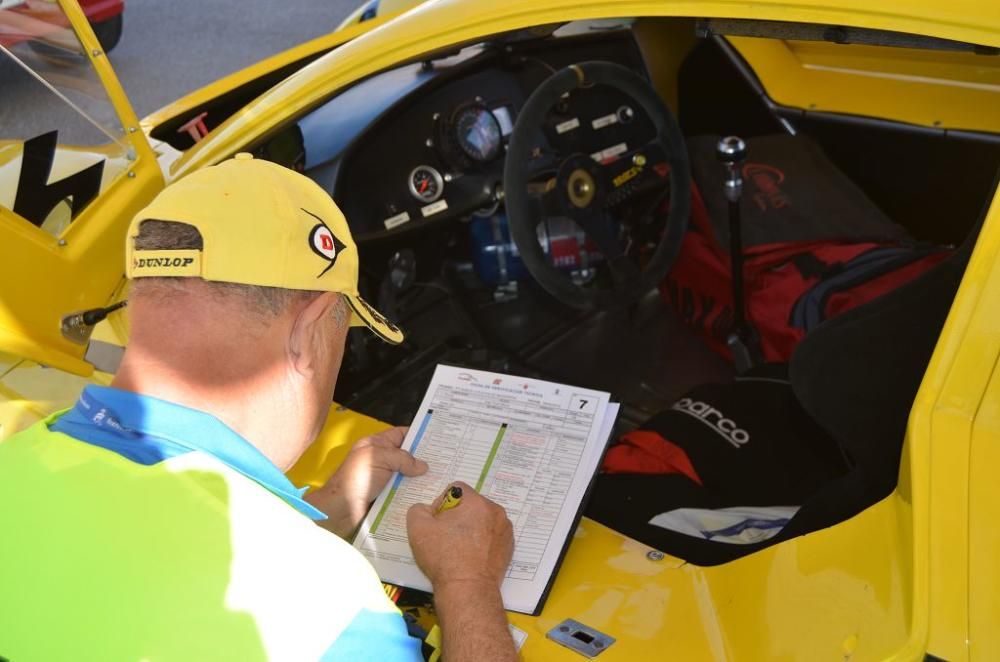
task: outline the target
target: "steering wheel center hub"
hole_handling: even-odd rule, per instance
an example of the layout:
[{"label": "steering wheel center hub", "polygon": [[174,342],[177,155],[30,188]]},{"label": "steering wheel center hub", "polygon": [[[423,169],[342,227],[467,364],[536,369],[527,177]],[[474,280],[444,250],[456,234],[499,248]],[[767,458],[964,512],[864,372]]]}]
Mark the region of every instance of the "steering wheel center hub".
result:
[{"label": "steering wheel center hub", "polygon": [[583,209],[589,207],[595,198],[597,190],[597,186],[593,176],[587,171],[581,168],[572,171],[568,177],[567,186],[567,195],[571,204],[579,209]]}]

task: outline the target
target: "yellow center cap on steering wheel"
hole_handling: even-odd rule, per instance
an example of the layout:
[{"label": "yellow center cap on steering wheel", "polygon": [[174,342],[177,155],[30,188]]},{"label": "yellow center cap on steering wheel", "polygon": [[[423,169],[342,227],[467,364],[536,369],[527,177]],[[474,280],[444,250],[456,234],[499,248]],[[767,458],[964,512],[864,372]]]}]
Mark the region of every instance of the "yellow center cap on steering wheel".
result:
[{"label": "yellow center cap on steering wheel", "polygon": [[596,194],[596,184],[590,173],[582,169],[577,169],[570,174],[567,181],[567,193],[571,203],[575,206],[582,209],[590,205]]}]

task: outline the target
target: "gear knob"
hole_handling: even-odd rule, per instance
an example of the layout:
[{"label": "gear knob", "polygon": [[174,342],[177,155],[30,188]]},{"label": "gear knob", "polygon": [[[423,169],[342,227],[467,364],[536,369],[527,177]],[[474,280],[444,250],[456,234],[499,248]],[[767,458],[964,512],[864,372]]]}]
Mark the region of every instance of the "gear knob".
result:
[{"label": "gear knob", "polygon": [[717,156],[727,169],[727,177],[724,187],[726,198],[731,202],[738,202],[742,194],[742,179],[741,166],[747,155],[746,143],[737,136],[728,136],[721,139],[717,145]]},{"label": "gear knob", "polygon": [[717,145],[717,156],[721,162],[728,165],[741,163],[745,160],[747,151],[746,143],[742,139],[737,136],[728,136],[721,139]]}]

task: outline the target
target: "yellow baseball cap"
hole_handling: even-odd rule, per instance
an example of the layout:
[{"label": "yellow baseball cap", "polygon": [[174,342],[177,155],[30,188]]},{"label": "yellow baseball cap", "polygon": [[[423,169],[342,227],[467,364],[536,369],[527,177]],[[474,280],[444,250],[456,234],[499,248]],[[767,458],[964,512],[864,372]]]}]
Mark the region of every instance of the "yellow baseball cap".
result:
[{"label": "yellow baseball cap", "polygon": [[[344,296],[353,310],[351,326],[366,326],[385,341],[396,344],[403,340],[403,332],[358,295],[359,257],[345,217],[327,192],[307,177],[284,167],[242,153],[227,161],[197,171],[169,186],[131,220],[126,247],[126,275],[130,278],[155,277],[199,277],[206,280],[298,290],[338,292]],[[133,245],[142,220],[176,221],[197,227],[204,241],[202,250],[136,250]]]}]

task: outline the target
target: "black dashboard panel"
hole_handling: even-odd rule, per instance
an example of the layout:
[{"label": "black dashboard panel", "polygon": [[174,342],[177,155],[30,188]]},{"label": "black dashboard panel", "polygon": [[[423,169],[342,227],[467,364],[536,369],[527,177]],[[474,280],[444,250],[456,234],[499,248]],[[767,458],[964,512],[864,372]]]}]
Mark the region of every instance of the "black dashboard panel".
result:
[{"label": "black dashboard panel", "polygon": [[[522,105],[533,90],[553,72],[577,62],[605,59],[645,73],[644,63],[630,32],[619,31],[553,39],[486,49],[482,53],[448,70],[446,75],[431,77],[418,89],[407,94],[355,138],[337,165],[332,194],[348,218],[356,239],[366,241],[395,236],[497,207],[496,194],[502,185],[505,147],[493,158],[478,162],[469,154],[489,155],[489,150],[459,149],[454,125],[456,115],[470,108],[483,108],[493,112],[503,133],[504,143]],[[636,117],[594,128],[591,123],[634,103],[613,89],[595,88],[574,93],[565,107],[554,109],[544,130],[550,141],[561,141],[560,150],[597,155],[626,143],[632,147],[653,137],[651,125],[638,109]],[[488,142],[493,137],[489,122],[482,122],[483,131],[471,137]],[[579,129],[556,135],[555,126],[576,121]],[[459,123],[475,132],[475,124],[471,119]]]}]

